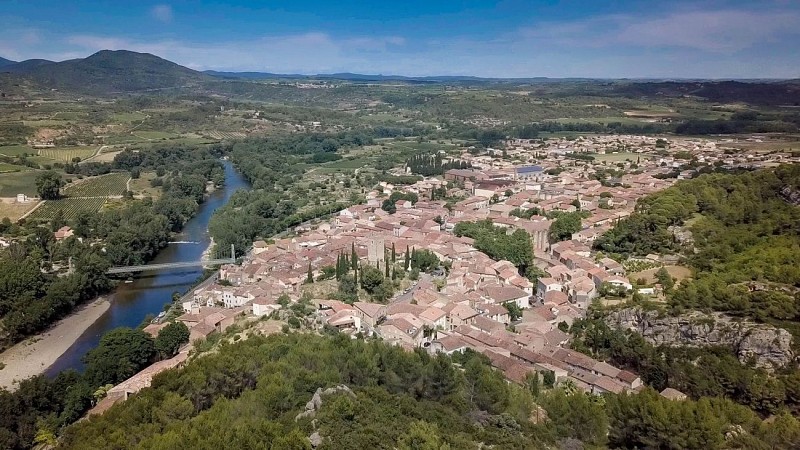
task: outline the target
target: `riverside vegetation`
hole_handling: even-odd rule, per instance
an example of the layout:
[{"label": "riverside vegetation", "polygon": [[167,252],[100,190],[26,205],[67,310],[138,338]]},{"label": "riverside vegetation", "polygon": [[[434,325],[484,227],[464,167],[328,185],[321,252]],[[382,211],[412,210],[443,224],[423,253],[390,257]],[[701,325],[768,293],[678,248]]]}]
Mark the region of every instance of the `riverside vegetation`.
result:
[{"label": "riverside vegetation", "polygon": [[[207,181],[222,182],[222,167],[210,148],[163,148],[139,153],[123,152],[109,165],[111,169],[129,171],[152,170],[160,174],[162,194],[156,201],[151,198],[125,200],[123,207],[92,213],[84,212],[69,220],[58,210],[50,220],[30,220],[21,225],[6,223],[2,225],[4,233],[18,240],[0,253],[0,263],[4,269],[0,274],[0,345],[5,347],[42,330],[71,311],[78,305],[108,290],[113,283],[104,273],[110,266],[145,263],[166,245],[172,232],[178,231],[195,212],[204,195]],[[75,235],[59,242],[54,239],[52,232],[65,225],[71,225]],[[71,260],[74,271],[65,273]],[[173,167],[169,174],[162,167]],[[102,241],[102,246],[92,244]]]}]

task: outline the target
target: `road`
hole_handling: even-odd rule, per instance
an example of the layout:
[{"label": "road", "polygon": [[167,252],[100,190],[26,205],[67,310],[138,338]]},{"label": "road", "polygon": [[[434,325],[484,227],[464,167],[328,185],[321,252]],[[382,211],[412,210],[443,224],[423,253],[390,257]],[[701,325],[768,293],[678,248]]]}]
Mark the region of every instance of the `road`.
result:
[{"label": "road", "polygon": [[430,282],[433,278],[430,274],[420,273],[420,279],[413,284],[406,292],[397,296],[390,300],[389,304],[392,304],[406,302],[411,302],[413,295],[419,288],[419,282],[424,281]]}]

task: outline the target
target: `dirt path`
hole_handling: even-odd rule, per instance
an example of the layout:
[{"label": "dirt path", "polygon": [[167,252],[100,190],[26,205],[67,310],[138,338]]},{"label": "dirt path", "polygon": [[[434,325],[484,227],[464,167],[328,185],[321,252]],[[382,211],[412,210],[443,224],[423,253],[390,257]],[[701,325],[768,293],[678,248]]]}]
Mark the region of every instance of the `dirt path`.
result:
[{"label": "dirt path", "polygon": [[82,160],[79,164],[87,162],[92,160],[100,155],[105,148],[109,148],[114,146],[106,145],[101,145],[95,152],[94,154]]},{"label": "dirt path", "polygon": [[39,201],[36,205],[24,214],[18,219],[17,218],[17,222],[27,217],[31,214],[37,209],[43,205],[46,201]]}]

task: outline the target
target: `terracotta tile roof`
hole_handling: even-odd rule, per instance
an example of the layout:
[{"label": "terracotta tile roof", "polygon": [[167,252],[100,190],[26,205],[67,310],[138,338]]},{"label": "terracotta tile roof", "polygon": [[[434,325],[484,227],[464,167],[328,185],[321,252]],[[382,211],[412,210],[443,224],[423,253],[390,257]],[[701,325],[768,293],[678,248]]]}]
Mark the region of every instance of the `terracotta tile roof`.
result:
[{"label": "terracotta tile roof", "polygon": [[380,304],[363,302],[355,302],[354,305],[357,309],[361,311],[366,315],[372,318],[378,318],[381,312],[385,306]]},{"label": "terracotta tile roof", "polygon": [[449,335],[438,339],[434,342],[439,342],[447,352],[451,352],[459,349],[467,347],[467,345],[462,339],[457,336],[453,335]]}]

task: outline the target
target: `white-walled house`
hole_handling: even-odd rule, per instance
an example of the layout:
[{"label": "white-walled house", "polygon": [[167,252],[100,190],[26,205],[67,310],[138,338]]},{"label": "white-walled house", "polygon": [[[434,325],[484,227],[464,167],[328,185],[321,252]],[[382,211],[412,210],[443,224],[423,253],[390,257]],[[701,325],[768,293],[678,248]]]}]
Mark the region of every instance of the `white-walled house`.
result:
[{"label": "white-walled house", "polygon": [[562,290],[562,284],[556,280],[548,277],[538,278],[537,291],[537,297],[541,300],[543,300],[546,293],[550,291]]},{"label": "white-walled house", "polygon": [[276,299],[264,296],[260,297],[256,297],[252,302],[252,306],[253,314],[258,317],[268,315],[277,310],[281,308],[281,305],[277,303]]},{"label": "white-walled house", "polygon": [[223,305],[227,308],[232,308],[244,306],[248,302],[254,299],[254,296],[245,289],[225,289],[222,293],[222,297]]}]

